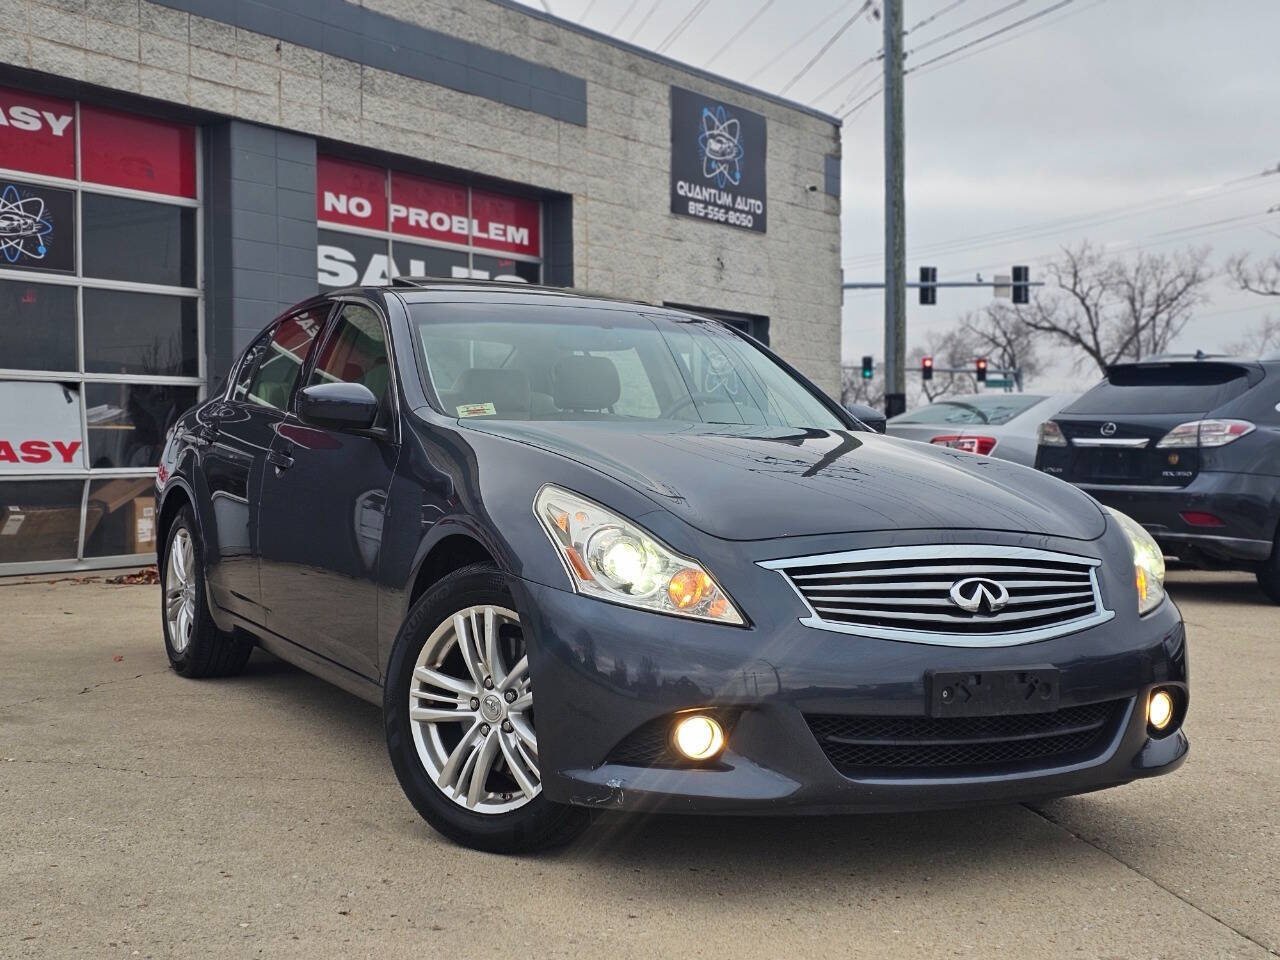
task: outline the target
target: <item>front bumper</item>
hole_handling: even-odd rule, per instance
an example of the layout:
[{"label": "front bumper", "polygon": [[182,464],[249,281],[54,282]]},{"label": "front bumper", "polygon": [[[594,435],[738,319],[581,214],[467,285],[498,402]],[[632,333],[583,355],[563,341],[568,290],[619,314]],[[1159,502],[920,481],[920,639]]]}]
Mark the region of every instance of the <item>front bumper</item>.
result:
[{"label": "front bumper", "polygon": [[[1077,484],[1084,490],[1106,505],[1126,513],[1144,526],[1169,554],[1194,561],[1201,556],[1225,563],[1252,563],[1266,560],[1272,553],[1277,524],[1276,491],[1277,479],[1267,475],[1202,471],[1186,487],[1126,486]],[[1199,527],[1188,524],[1181,516],[1182,511],[1200,511],[1214,514],[1224,521],[1220,527]]]},{"label": "front bumper", "polygon": [[[1012,802],[1091,791],[1174,770],[1184,760],[1189,745],[1181,729],[1157,740],[1147,736],[1145,698],[1155,684],[1187,685],[1184,624],[1171,601],[1144,618],[1123,615],[1087,631],[1030,644],[992,648],[944,647],[838,634],[801,625],[802,606],[780,575],[760,569],[748,607],[754,623],[746,629],[673,618],[610,604],[530,581],[515,582],[530,646],[544,792],[553,801],[614,809],[701,813],[775,814],[869,812]],[[937,768],[871,776],[845,775],[828,759],[805,718],[816,714],[922,718],[926,713],[925,671],[1003,669],[1035,666],[1059,668],[1061,705],[1120,701],[1115,719],[1091,756],[999,767]],[[720,761],[710,767],[673,769],[608,762],[615,747],[648,722],[691,708],[740,711]]]}]

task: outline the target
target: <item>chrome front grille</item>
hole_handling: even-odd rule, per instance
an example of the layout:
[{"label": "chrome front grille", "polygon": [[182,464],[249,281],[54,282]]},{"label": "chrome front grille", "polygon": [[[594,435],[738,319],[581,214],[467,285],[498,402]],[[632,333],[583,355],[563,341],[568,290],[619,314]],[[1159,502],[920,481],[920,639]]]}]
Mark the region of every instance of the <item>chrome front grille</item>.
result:
[{"label": "chrome front grille", "polygon": [[801,622],[814,627],[872,637],[961,646],[1001,646],[1042,640],[1083,629],[1111,619],[1115,614],[1104,606],[1097,582],[1098,559],[1027,548],[986,545],[935,545],[865,550],[763,562],[759,565],[781,572],[808,606],[811,614]]}]

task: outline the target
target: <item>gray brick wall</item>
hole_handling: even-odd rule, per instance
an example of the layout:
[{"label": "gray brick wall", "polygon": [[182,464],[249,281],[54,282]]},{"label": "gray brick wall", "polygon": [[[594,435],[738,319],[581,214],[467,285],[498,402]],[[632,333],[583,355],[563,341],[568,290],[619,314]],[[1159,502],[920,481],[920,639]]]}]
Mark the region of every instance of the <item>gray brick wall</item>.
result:
[{"label": "gray brick wall", "polygon": [[[580,286],[642,300],[678,302],[770,317],[771,346],[831,392],[838,390],[840,343],[840,271],[839,202],[827,156],[840,154],[839,129],[830,120],[745,91],[495,0],[363,0],[363,8],[586,80],[587,126],[374,66],[272,35],[272,22],[262,21],[259,32],[215,19],[236,3],[207,0],[205,16],[142,0],[5,0],[0,3],[0,61],[307,135],[346,142],[568,195],[572,200],[549,215],[552,243],[572,244],[573,281]],[[769,231],[764,236],[675,216],[669,212],[669,88],[672,84],[701,91],[767,116]],[[249,280],[247,265],[244,287],[266,294],[265,280]],[[237,296],[257,309],[271,299]],[[248,225],[253,212],[245,209],[237,218]]]},{"label": "gray brick wall", "polygon": [[315,172],[315,138],[239,121],[214,124],[206,133],[207,190],[206,195],[206,327],[209,331],[209,368],[215,378],[226,372],[232,360],[273,316],[289,305],[317,293],[316,269]]}]

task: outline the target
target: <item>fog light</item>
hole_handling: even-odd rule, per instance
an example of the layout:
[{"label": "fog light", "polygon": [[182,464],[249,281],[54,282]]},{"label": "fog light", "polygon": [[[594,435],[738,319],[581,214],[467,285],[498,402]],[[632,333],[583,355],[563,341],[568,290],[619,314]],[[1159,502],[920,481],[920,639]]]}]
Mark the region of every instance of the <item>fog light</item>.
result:
[{"label": "fog light", "polygon": [[707,715],[695,714],[680,719],[675,725],[673,739],[678,750],[690,760],[705,760],[714,757],[723,749],[725,741],[724,732],[719,722]]},{"label": "fog light", "polygon": [[1174,699],[1168,691],[1161,689],[1153,692],[1149,698],[1148,709],[1148,723],[1154,731],[1162,731],[1169,725],[1174,713]]}]

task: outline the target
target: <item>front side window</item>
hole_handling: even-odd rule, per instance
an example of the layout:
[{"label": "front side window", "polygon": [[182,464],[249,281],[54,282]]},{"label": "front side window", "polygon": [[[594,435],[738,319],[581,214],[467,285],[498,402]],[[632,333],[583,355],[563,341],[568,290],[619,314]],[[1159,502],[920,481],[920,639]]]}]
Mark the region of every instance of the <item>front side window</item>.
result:
[{"label": "front side window", "polygon": [[281,410],[286,408],[312,345],[326,318],[328,310],[327,306],[298,313],[284,319],[272,330],[269,342],[251,377],[246,394],[249,401],[259,405]]},{"label": "front side window", "polygon": [[390,369],[385,333],[377,313],[368,306],[350,303],[343,306],[332,332],[325,343],[312,370],[308,385],[337,382],[361,383],[382,401],[390,385]]},{"label": "front side window", "polygon": [[838,429],[845,425],[803,382],[751,343],[714,321],[613,309],[517,304],[419,304],[410,306],[422,362],[441,407],[449,416],[534,420],[668,420],[697,423],[740,424]]}]

